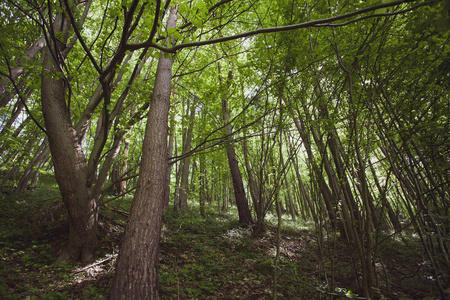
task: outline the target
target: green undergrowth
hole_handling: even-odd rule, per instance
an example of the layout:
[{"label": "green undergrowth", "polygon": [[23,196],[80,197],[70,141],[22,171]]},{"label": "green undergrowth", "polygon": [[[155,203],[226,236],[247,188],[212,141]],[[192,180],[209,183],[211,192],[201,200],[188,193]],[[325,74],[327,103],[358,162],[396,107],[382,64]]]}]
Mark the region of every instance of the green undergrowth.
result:
[{"label": "green undergrowth", "polygon": [[[160,288],[162,299],[225,299],[229,297],[239,299],[267,299],[271,297],[273,285],[275,250],[275,236],[271,230],[264,234],[254,235],[250,229],[240,227],[236,219],[227,214],[210,215],[206,218],[192,214],[176,217],[172,214],[166,214],[161,249],[160,274]],[[312,270],[313,266],[306,264],[299,264],[294,260],[282,255],[277,271],[279,277],[278,292],[280,296],[293,299],[300,295],[305,296],[314,294],[314,281],[300,274]],[[292,236],[293,241],[299,237]],[[294,252],[298,249],[289,249]]]},{"label": "green undergrowth", "polygon": [[[279,259],[276,263],[277,219],[269,213],[267,217],[267,232],[255,235],[250,229],[241,227],[238,222],[236,209],[232,207],[226,212],[217,212],[213,207],[206,207],[206,218],[201,216],[196,204],[190,204],[190,213],[177,216],[170,208],[165,214],[160,246],[159,269],[159,290],[161,299],[273,299],[274,278],[277,274],[277,298],[282,299],[345,299],[360,293],[358,265],[353,262],[355,251],[336,233],[324,234],[322,258],[319,259],[317,230],[311,221],[293,220],[288,216],[283,215]],[[0,299],[107,299],[115,269],[115,263],[128,212],[131,206],[132,196],[117,198],[110,197],[100,209],[99,224],[100,241],[97,254],[97,261],[88,266],[74,265],[53,265],[67,238],[67,218],[54,177],[43,175],[38,188],[26,191],[22,194],[0,193]],[[380,257],[375,263],[380,289],[376,295],[381,299],[423,299],[433,294],[432,283],[429,278],[429,267],[421,254],[419,245],[413,236],[397,236],[390,238],[386,235],[385,240],[378,248],[377,253]]]}]

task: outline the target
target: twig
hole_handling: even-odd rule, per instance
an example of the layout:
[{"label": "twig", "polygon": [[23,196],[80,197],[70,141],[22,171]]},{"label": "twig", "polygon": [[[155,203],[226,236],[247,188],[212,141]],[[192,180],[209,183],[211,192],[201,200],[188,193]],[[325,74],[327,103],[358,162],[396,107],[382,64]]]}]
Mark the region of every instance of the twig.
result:
[{"label": "twig", "polygon": [[102,261],[92,264],[81,269],[74,272],[74,274],[77,274],[82,272],[88,269],[98,265],[102,264],[107,261],[112,260],[112,259],[117,257],[117,254],[113,254],[113,255],[107,258],[102,260]]}]

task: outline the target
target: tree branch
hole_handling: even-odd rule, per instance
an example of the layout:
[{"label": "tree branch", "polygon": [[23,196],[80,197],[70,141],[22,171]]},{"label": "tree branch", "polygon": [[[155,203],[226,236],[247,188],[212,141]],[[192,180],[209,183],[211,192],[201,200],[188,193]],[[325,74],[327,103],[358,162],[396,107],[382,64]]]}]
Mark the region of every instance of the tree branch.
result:
[{"label": "tree branch", "polygon": [[80,42],[87,55],[91,61],[92,64],[100,75],[102,71],[98,65],[92,54],[90,50],[87,46],[76,24],[76,22],[72,11],[69,4],[68,0],[64,0],[64,1],[68,15],[72,24],[75,34]]},{"label": "tree branch", "polygon": [[[415,2],[418,0],[401,0],[373,6],[349,13],[343,15],[296,24],[276,27],[263,28],[246,32],[240,34],[214,39],[202,41],[181,44],[171,47],[166,47],[149,41],[142,43],[128,44],[123,47],[128,50],[136,50],[141,48],[152,47],[167,53],[175,53],[183,48],[196,47],[220,43],[265,33],[284,32],[303,28],[314,27],[323,27],[327,26],[332,27],[337,25],[331,23],[333,22],[345,19],[384,8],[391,7],[406,3]],[[355,22],[363,19],[379,17],[385,16],[387,14],[376,14],[363,17],[353,21]],[[432,0],[415,6],[415,8],[422,6],[428,5],[436,1]]]},{"label": "tree branch", "polygon": [[9,75],[5,73],[0,71],[0,75],[7,77],[11,82],[20,100],[23,104],[26,111],[29,116],[38,127],[40,130],[46,134],[48,134],[47,133],[43,126],[41,126],[37,120],[34,117],[26,104],[26,102],[25,100],[20,93],[20,89],[19,88],[16,84],[14,79]]}]

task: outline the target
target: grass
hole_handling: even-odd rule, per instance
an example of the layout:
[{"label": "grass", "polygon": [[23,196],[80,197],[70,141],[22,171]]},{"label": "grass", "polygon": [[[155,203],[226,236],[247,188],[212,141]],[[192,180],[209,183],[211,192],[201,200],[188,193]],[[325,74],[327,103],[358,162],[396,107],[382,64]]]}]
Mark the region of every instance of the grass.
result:
[{"label": "grass", "polygon": [[[162,299],[272,299],[274,271],[278,272],[278,299],[326,299],[330,292],[343,299],[360,292],[358,271],[352,261],[354,251],[336,235],[330,235],[330,239],[324,241],[323,259],[319,261],[317,240],[314,225],[311,221],[292,220],[284,215],[278,269],[274,269],[277,221],[275,216],[268,215],[268,232],[256,235],[239,226],[235,208],[221,214],[209,207],[206,219],[201,217],[196,206],[192,203],[190,213],[178,217],[170,211],[165,213],[160,250],[159,273],[160,295]],[[97,254],[98,260],[88,267],[77,265],[54,265],[53,263],[67,236],[67,220],[58,189],[51,175],[43,175],[39,187],[20,195],[0,194],[0,299],[107,299],[114,272],[114,264],[126,218],[116,210],[126,211],[131,207],[132,196],[114,200],[101,208],[99,221],[101,241]],[[422,299],[434,294],[433,284],[427,277],[430,268],[423,261],[419,247],[412,237],[408,237],[408,246],[400,240],[389,239],[379,246],[379,258],[376,262],[380,289],[378,293],[379,298],[389,299]],[[334,274],[334,285],[330,284]],[[327,269],[320,272],[319,267]]]}]

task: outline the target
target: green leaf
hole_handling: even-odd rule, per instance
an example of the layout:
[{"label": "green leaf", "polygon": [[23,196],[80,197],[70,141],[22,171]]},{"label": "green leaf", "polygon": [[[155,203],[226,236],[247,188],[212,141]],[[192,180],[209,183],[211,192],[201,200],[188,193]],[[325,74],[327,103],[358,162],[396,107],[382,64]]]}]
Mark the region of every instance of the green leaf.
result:
[{"label": "green leaf", "polygon": [[368,3],[367,4],[370,6],[381,4],[383,2],[380,0],[370,0],[366,2]]},{"label": "green leaf", "polygon": [[188,13],[189,12],[189,8],[186,3],[183,3],[179,5],[179,9],[178,9],[180,13],[181,14],[183,15]]},{"label": "green leaf", "polygon": [[201,20],[196,17],[195,17],[191,19],[192,24],[193,24],[197,27],[201,27],[203,25]]},{"label": "green leaf", "polygon": [[173,37],[176,39],[182,39],[182,35],[177,31],[175,33],[174,31]]},{"label": "green leaf", "polygon": [[383,14],[387,12],[387,8],[380,8],[378,9],[377,9],[373,12],[376,14]]},{"label": "green leaf", "polygon": [[199,10],[203,9],[207,9],[206,4],[203,0],[198,0],[196,4],[196,8],[201,9]]}]

